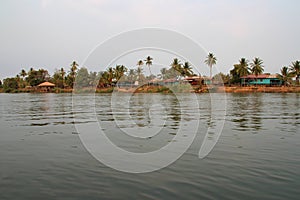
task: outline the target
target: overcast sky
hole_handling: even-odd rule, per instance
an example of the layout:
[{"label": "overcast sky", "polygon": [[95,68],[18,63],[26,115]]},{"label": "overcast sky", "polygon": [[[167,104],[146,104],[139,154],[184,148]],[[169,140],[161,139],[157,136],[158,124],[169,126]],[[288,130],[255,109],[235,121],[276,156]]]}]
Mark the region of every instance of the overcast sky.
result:
[{"label": "overcast sky", "polygon": [[[15,76],[23,67],[27,70],[31,67],[48,69],[51,74],[55,68],[69,68],[70,63],[75,59],[80,65],[95,46],[113,36],[122,32],[145,27],[154,27],[174,30],[191,38],[203,46],[206,50],[215,54],[218,60],[216,67],[221,71],[227,73],[242,56],[250,60],[254,57],[259,57],[264,60],[265,72],[277,73],[283,65],[287,65],[296,60],[300,60],[300,0],[227,0],[148,0],[130,0],[126,1],[118,0],[23,0],[1,0],[0,5],[0,23],[1,27],[0,36],[0,68],[0,79],[10,76]],[[194,63],[200,67],[208,67],[202,62],[206,59],[201,55],[198,63]]]}]

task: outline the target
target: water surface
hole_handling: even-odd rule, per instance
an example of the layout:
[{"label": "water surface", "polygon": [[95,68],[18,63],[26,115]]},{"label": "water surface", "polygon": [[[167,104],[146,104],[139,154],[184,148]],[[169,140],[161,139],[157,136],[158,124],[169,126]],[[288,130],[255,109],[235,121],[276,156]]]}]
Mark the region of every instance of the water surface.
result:
[{"label": "water surface", "polygon": [[[139,174],[123,173],[107,167],[93,158],[85,149],[80,141],[78,133],[74,125],[74,114],[77,114],[76,123],[88,124],[94,121],[89,115],[93,95],[85,94],[80,97],[82,104],[81,109],[72,110],[72,94],[0,94],[0,124],[1,128],[0,137],[0,199],[134,199],[299,199],[300,195],[300,94],[227,94],[227,98],[225,124],[220,139],[211,153],[205,159],[199,159],[198,154],[200,146],[207,129],[211,124],[210,94],[202,94],[198,96],[200,118],[199,131],[194,142],[185,154],[179,159],[168,167],[151,173]],[[110,139],[119,146],[129,151],[136,152],[145,152],[154,150],[172,142],[180,124],[193,120],[192,114],[181,115],[182,110],[193,113],[189,106],[193,103],[187,95],[184,108],[180,106],[174,95],[154,94],[140,94],[132,97],[130,115],[132,120],[140,127],[155,126],[151,121],[151,117],[145,109],[148,105],[160,103],[164,105],[164,110],[154,110],[151,114],[164,113],[163,118],[167,123],[156,125],[164,131],[146,140],[138,139],[132,140],[129,136],[120,131],[120,127],[115,124],[116,117],[121,123],[123,129],[129,129],[132,125],[122,110],[116,116],[112,111],[110,94],[102,94],[95,97],[97,118]],[[193,127],[185,127],[184,131],[187,138]]]}]

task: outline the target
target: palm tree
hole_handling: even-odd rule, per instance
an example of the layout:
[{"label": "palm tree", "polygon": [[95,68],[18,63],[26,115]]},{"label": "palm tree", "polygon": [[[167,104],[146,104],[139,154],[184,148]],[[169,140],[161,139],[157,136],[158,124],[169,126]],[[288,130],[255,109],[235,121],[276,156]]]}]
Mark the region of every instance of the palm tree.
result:
[{"label": "palm tree", "polygon": [[146,65],[147,65],[149,69],[150,75],[152,75],[152,73],[150,67],[152,64],[152,60],[154,59],[149,56],[146,56],[148,57],[144,60]]},{"label": "palm tree", "polygon": [[181,62],[178,58],[174,58],[172,64],[171,62],[171,66],[174,70],[179,71],[181,66]]},{"label": "palm tree", "polygon": [[76,71],[77,71],[77,67],[79,66],[76,61],[73,61],[70,66],[71,66],[71,72],[70,72],[74,79],[75,79]]},{"label": "palm tree", "polygon": [[139,82],[142,81],[141,77],[143,72],[142,68],[138,67],[136,71],[136,72],[138,76],[138,80]]},{"label": "palm tree", "polygon": [[136,79],[136,74],[134,69],[130,69],[128,75],[128,79],[131,83],[131,86],[133,84]]},{"label": "palm tree", "polygon": [[64,89],[64,87],[65,73],[66,73],[63,67],[62,69],[61,67],[60,72],[62,80],[62,85]]},{"label": "palm tree", "polygon": [[170,69],[173,69],[169,72],[171,72],[171,75],[174,79],[174,77],[178,76],[179,73],[181,76],[182,72],[182,68],[181,70],[182,66],[181,62],[178,58],[174,58],[173,61],[170,66],[173,67]]},{"label": "palm tree", "polygon": [[138,71],[138,77],[140,81],[140,76],[142,72],[142,69],[141,69],[144,64],[145,63],[141,60],[139,60],[137,64],[138,68],[137,73]]},{"label": "palm tree", "polygon": [[120,79],[124,76],[125,72],[127,72],[127,68],[123,65],[117,65],[114,71],[115,71],[115,76],[118,81]]},{"label": "palm tree", "polygon": [[98,83],[98,87],[103,87],[101,88],[106,87],[108,87],[106,86],[110,84],[109,75],[110,74],[106,71],[103,72],[100,72],[100,78]]},{"label": "palm tree", "polygon": [[252,74],[254,74],[256,76],[263,73],[264,69],[262,68],[265,67],[261,64],[263,64],[263,62],[260,58],[256,57],[255,57],[250,65],[251,66],[251,70]]},{"label": "palm tree", "polygon": [[277,77],[282,81],[285,86],[288,86],[286,85],[290,84],[291,79],[292,75],[292,73],[290,73],[290,71],[288,67],[284,66],[281,70],[281,74],[277,74]]},{"label": "palm tree", "polygon": [[25,70],[26,69],[22,69],[20,73],[20,76],[23,77],[23,80],[27,74]]},{"label": "palm tree", "polygon": [[161,77],[163,80],[166,79],[167,69],[165,67],[160,70],[161,74]]},{"label": "palm tree", "polygon": [[239,64],[234,65],[237,69],[237,70],[239,77],[245,76],[248,75],[250,70],[248,66],[249,66],[248,62],[250,62],[244,58],[241,58],[239,62]]},{"label": "palm tree", "polygon": [[144,62],[141,60],[139,60],[137,64],[138,67],[140,67],[144,65]]},{"label": "palm tree", "polygon": [[231,76],[231,79],[232,83],[236,83],[240,82],[241,77],[244,76],[248,75],[250,70],[248,66],[249,64],[248,65],[248,60],[244,59],[246,58],[242,58],[240,59],[238,64],[234,64],[234,70],[233,68],[230,72]]},{"label": "palm tree", "polygon": [[209,53],[206,60],[204,61],[210,68],[210,80],[212,77],[212,66],[216,64],[217,60],[213,53]]},{"label": "palm tree", "polygon": [[185,76],[191,76],[193,73],[191,66],[189,62],[185,62],[182,69],[182,75]]},{"label": "palm tree", "polygon": [[111,67],[109,67],[107,71],[108,74],[107,77],[108,80],[110,85],[112,85],[112,82],[115,76],[115,73],[113,68]]},{"label": "palm tree", "polygon": [[296,75],[296,81],[297,85],[299,85],[300,73],[300,61],[298,60],[294,62],[292,62],[292,65],[290,67],[291,72],[295,77]]},{"label": "palm tree", "polygon": [[76,61],[74,61],[69,65],[71,66],[70,71],[66,79],[67,79],[67,85],[68,85],[73,88],[75,80],[75,79],[77,72],[78,66],[79,66]]},{"label": "palm tree", "polygon": [[16,77],[16,79],[18,87],[19,89],[21,86],[21,84],[20,83],[21,79],[19,74],[17,74]]},{"label": "palm tree", "polygon": [[31,67],[28,72],[27,74],[29,75],[34,71],[36,71],[32,68],[34,67]]}]

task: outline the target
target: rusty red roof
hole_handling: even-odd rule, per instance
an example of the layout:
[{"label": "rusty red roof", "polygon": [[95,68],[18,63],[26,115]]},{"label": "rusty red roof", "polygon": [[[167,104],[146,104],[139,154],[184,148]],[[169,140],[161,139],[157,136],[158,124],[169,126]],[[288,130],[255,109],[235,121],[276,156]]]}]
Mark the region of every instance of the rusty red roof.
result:
[{"label": "rusty red roof", "polygon": [[241,78],[256,79],[270,78],[268,77],[271,75],[267,74],[261,74],[257,75],[251,74],[252,75],[242,76]]}]

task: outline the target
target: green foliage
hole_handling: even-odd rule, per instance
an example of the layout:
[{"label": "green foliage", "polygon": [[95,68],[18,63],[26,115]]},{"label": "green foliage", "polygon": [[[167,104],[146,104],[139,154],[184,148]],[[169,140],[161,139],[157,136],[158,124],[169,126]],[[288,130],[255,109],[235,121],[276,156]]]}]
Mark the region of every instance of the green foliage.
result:
[{"label": "green foliage", "polygon": [[144,60],[146,65],[148,66],[150,74],[152,74],[150,67],[152,64],[152,60],[154,59],[149,56],[146,56],[148,57]]},{"label": "green foliage", "polygon": [[88,87],[89,85],[89,74],[87,68],[83,67],[79,69],[77,76],[75,82],[76,80],[76,86],[80,88],[83,87]]},{"label": "green foliage", "polygon": [[230,76],[228,75],[226,75],[220,72],[221,73],[216,74],[212,79],[213,79],[213,83],[218,84],[228,84],[230,81]]},{"label": "green foliage", "polygon": [[300,81],[299,83],[300,79],[300,61],[299,60],[292,62],[292,65],[290,67],[290,68],[292,75],[296,76],[296,84],[299,85]]},{"label": "green foliage", "polygon": [[277,74],[277,77],[281,80],[284,85],[290,85],[291,83],[292,78],[293,74],[290,71],[288,67],[284,66],[281,70],[281,74]]},{"label": "green foliage", "polygon": [[210,78],[212,78],[212,66],[216,64],[217,60],[217,59],[214,55],[213,53],[209,53],[206,60],[204,61],[210,68]]},{"label": "green foliage", "polygon": [[73,61],[70,66],[71,66],[69,74],[66,77],[66,82],[67,86],[71,87],[72,88],[73,88],[75,80],[76,74],[77,74],[78,66],[79,66],[76,61]]},{"label": "green foliage", "polygon": [[246,76],[246,75],[250,74],[250,70],[248,66],[249,66],[248,62],[249,61],[244,58],[241,58],[238,64],[235,64],[233,69],[230,72],[230,77],[231,75],[230,82],[230,83],[237,84],[235,83],[240,83],[240,79],[242,76]]},{"label": "green foliage", "polygon": [[264,69],[263,62],[260,58],[256,57],[257,58],[254,58],[251,64],[250,63],[251,69],[252,74],[256,75],[256,76],[263,73]]},{"label": "green foliage", "polygon": [[17,78],[6,78],[5,80],[4,78],[3,86],[4,92],[14,92],[18,89],[18,85]]},{"label": "green foliage", "polygon": [[52,79],[50,80],[57,86],[55,87],[63,88],[64,86],[64,82],[63,78],[64,79],[62,75],[61,70],[56,70],[53,75]]},{"label": "green foliage", "polygon": [[27,83],[32,86],[36,86],[41,83],[49,80],[50,79],[50,75],[49,75],[47,70],[43,69],[40,69],[36,71],[37,70],[31,69],[28,74],[28,75],[26,79]]},{"label": "green foliage", "polygon": [[[56,86],[55,91],[60,92],[71,91],[76,80],[76,84],[83,92],[92,91],[94,86],[97,86],[100,92],[112,91],[114,86],[118,86],[135,87],[134,83],[138,81],[139,85],[150,83],[149,85],[149,92],[171,92],[171,88],[163,86],[156,86],[152,87],[151,85],[156,85],[155,82],[162,82],[162,80],[173,79],[179,80],[183,77],[193,76],[195,75],[189,62],[182,63],[178,58],[174,58],[169,68],[162,68],[160,72],[157,76],[153,75],[150,68],[154,59],[148,55],[145,60],[138,60],[136,69],[129,69],[122,65],[117,65],[114,67],[110,67],[105,71],[97,73],[95,72],[88,72],[87,68],[81,67],[83,68],[78,69],[79,65],[74,60],[70,65],[68,72],[62,67],[58,70],[55,71],[51,78],[47,70],[43,69],[36,70],[32,68],[27,72],[23,68],[14,78],[7,78],[3,80],[3,85],[0,80],[0,86],[5,92],[32,91],[31,87],[26,86],[32,86],[34,87],[45,81],[53,82]],[[220,83],[224,82],[224,84],[231,83],[231,84],[240,83],[241,76],[245,76],[251,73],[257,75],[262,74],[264,71],[263,61],[257,57],[252,60],[250,64],[245,58],[241,58],[238,64],[234,65],[232,70],[230,70],[230,74],[226,75],[222,73],[217,74],[213,78],[214,83]],[[299,84],[300,78],[300,61],[296,60],[288,67],[283,67],[278,77],[285,85],[289,85],[293,83],[292,78],[296,76],[296,83]],[[213,53],[209,53],[204,62],[210,67],[210,75],[212,66],[216,64],[217,60]],[[191,90],[183,84],[171,85],[172,89],[177,92],[185,92]],[[144,64],[149,67],[150,75],[146,77],[143,73],[143,66]],[[150,82],[148,82],[154,79],[161,79]],[[201,88],[201,83],[199,83],[199,87]]]}]

